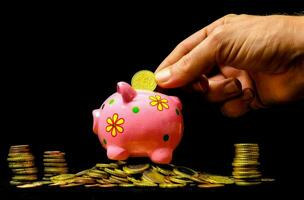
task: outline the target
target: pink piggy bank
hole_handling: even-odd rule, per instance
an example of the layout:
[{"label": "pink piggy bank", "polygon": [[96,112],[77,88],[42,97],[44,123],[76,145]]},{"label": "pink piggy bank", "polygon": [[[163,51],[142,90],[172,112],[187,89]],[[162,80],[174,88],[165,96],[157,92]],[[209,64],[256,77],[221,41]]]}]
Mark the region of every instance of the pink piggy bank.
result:
[{"label": "pink piggy bank", "polygon": [[144,90],[135,90],[128,84],[120,81],[117,85],[117,92],[112,95],[104,102],[100,108],[93,111],[94,122],[93,125],[93,130],[98,136],[103,147],[107,149],[107,155],[109,159],[116,160],[125,160],[129,157],[149,157],[154,163],[167,164],[171,162],[173,152],[181,140],[183,132],[183,119],[181,111],[182,105],[180,101],[177,97],[164,95],[160,93]]}]

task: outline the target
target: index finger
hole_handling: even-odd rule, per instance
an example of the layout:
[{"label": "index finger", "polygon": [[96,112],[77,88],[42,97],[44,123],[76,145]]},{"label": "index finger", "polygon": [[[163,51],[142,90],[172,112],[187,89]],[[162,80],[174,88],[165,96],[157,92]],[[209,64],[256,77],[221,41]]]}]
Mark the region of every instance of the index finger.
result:
[{"label": "index finger", "polygon": [[190,36],[177,45],[175,49],[166,57],[156,70],[155,73],[156,73],[165,68],[175,63],[179,60],[185,55],[187,54],[200,43],[216,28],[221,25],[229,23],[230,19],[237,15],[231,14],[223,17],[217,20]]}]

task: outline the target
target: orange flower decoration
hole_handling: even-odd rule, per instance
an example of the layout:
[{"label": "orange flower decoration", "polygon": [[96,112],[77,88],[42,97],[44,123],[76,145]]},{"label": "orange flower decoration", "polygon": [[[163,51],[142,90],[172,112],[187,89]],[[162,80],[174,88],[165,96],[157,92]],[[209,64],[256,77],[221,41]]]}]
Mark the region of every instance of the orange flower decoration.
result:
[{"label": "orange flower decoration", "polygon": [[150,103],[151,106],[157,106],[157,109],[160,111],[164,110],[162,109],[164,108],[168,109],[169,108],[168,101],[167,99],[163,99],[158,95],[154,95],[156,96],[152,96],[148,97],[151,99],[149,100],[153,100]]},{"label": "orange flower decoration", "polygon": [[114,113],[111,119],[109,116],[106,121],[109,125],[106,127],[106,131],[110,133],[114,138],[117,134],[118,133],[122,133],[124,130],[122,126],[121,125],[126,121],[122,118],[119,119],[119,117],[117,113]]}]

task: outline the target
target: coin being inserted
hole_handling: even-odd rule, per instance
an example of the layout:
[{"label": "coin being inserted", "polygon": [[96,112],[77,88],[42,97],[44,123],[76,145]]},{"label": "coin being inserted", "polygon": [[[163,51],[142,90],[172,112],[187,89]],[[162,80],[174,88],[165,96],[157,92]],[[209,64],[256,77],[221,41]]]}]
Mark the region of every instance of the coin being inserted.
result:
[{"label": "coin being inserted", "polygon": [[131,84],[134,89],[138,89],[145,90],[154,91],[157,86],[157,85],[154,73],[148,70],[141,70],[134,74],[131,80]]}]

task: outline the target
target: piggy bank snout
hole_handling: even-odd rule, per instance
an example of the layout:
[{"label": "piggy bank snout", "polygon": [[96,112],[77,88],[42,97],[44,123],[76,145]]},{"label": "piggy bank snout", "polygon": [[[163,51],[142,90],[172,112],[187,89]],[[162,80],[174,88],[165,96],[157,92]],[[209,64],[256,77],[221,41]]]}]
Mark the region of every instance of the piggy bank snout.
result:
[{"label": "piggy bank snout", "polygon": [[98,134],[98,120],[100,116],[100,110],[98,109],[95,110],[94,109],[92,113],[93,117],[93,132],[96,134]]}]

